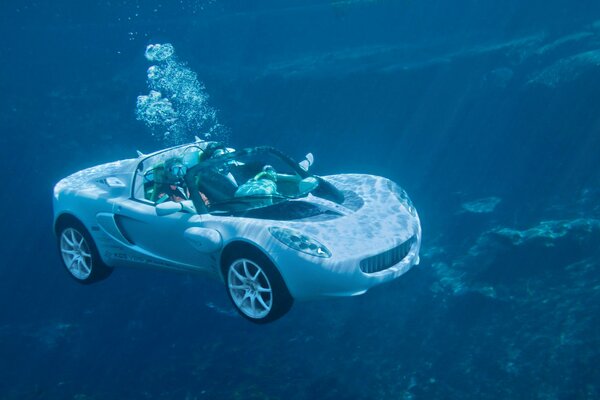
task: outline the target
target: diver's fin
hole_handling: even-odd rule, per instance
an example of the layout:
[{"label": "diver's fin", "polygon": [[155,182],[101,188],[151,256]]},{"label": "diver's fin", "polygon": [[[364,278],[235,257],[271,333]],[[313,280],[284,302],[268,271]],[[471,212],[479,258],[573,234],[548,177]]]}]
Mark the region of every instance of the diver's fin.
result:
[{"label": "diver's fin", "polygon": [[314,163],[314,157],[312,153],[307,153],[304,160],[299,163],[300,169],[301,167],[304,171],[308,171],[309,167]]},{"label": "diver's fin", "polygon": [[309,163],[309,165],[312,165],[314,162],[314,157],[312,153],[308,153],[306,156],[306,158]]}]

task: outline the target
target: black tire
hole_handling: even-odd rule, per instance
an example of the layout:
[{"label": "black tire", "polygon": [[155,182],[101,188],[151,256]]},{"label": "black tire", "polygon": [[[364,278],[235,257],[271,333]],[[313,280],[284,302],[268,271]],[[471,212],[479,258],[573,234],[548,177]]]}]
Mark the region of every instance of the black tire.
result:
[{"label": "black tire", "polygon": [[[97,248],[91,236],[82,223],[74,219],[69,219],[61,224],[58,229],[57,242],[60,259],[68,274],[77,282],[81,284],[91,284],[102,280],[108,277],[112,272],[112,268],[108,266],[102,261]],[[68,250],[79,254],[71,254],[66,251]],[[78,256],[82,261],[77,261]]]},{"label": "black tire", "polygon": [[[293,300],[282,277],[277,269],[267,256],[257,249],[245,247],[239,251],[231,252],[222,258],[222,270],[225,282],[225,288],[228,296],[235,308],[242,317],[256,324],[263,324],[275,321],[287,313],[293,304]],[[265,276],[258,274],[254,284],[258,283],[254,290],[250,289],[232,289],[236,284],[240,283],[232,268],[243,268],[244,260],[252,276],[258,272],[257,265]],[[261,315],[253,315],[248,311],[250,304],[271,304],[269,309],[260,306],[257,308],[264,308]],[[255,301],[249,297],[240,307],[238,293],[247,293],[252,290],[255,296]],[[269,303],[269,294],[259,291],[267,287],[271,289]],[[264,302],[260,303],[259,295]],[[245,303],[249,307],[244,307]]]}]

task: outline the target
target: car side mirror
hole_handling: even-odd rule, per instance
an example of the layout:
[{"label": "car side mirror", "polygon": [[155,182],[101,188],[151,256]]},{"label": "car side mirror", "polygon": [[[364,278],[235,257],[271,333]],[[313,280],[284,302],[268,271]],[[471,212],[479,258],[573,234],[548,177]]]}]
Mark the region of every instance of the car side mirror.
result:
[{"label": "car side mirror", "polygon": [[306,153],[305,159],[299,163],[300,168],[304,170],[304,171],[308,171],[309,167],[314,163],[314,157],[312,153],[308,153],[307,155]]},{"label": "car side mirror", "polygon": [[156,208],[156,214],[159,216],[165,216],[173,214],[182,210],[182,205],[179,203],[172,201],[167,201],[156,205],[155,210]]},{"label": "car side mirror", "polygon": [[179,203],[181,206],[181,210],[187,213],[194,214],[196,214],[196,210],[192,200],[184,200]]}]

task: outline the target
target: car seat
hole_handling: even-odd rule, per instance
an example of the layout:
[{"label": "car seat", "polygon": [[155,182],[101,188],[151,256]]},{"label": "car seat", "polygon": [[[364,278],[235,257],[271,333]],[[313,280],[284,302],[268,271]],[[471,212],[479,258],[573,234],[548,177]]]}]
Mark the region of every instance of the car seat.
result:
[{"label": "car seat", "polygon": [[198,188],[208,199],[212,203],[219,203],[232,199],[237,189],[237,185],[227,176],[222,174],[217,171],[209,169],[197,175],[197,184]]}]

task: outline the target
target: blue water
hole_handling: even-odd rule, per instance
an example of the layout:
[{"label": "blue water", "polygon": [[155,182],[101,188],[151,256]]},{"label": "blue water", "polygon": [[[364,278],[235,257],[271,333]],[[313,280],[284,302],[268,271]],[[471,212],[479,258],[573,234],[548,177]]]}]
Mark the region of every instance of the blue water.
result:
[{"label": "blue water", "polygon": [[[600,399],[600,2],[596,1],[406,1],[122,1],[66,2],[1,2],[0,9],[0,172],[3,183],[0,210],[0,399],[497,399]],[[355,298],[296,303],[289,314],[271,325],[254,326],[235,314],[220,283],[196,276],[120,268],[107,280],[91,286],[77,285],[62,269],[52,231],[52,185],[62,177],[86,167],[162,148],[174,141],[194,139],[194,128],[218,136],[234,147],[270,144],[299,159],[310,150],[315,156],[314,171],[319,174],[362,172],[387,176],[407,189],[420,213],[424,234],[421,264],[400,279]],[[137,97],[149,94],[147,45],[170,42],[207,119],[192,114],[174,135],[164,135],[165,127],[147,126],[136,111]]]}]

